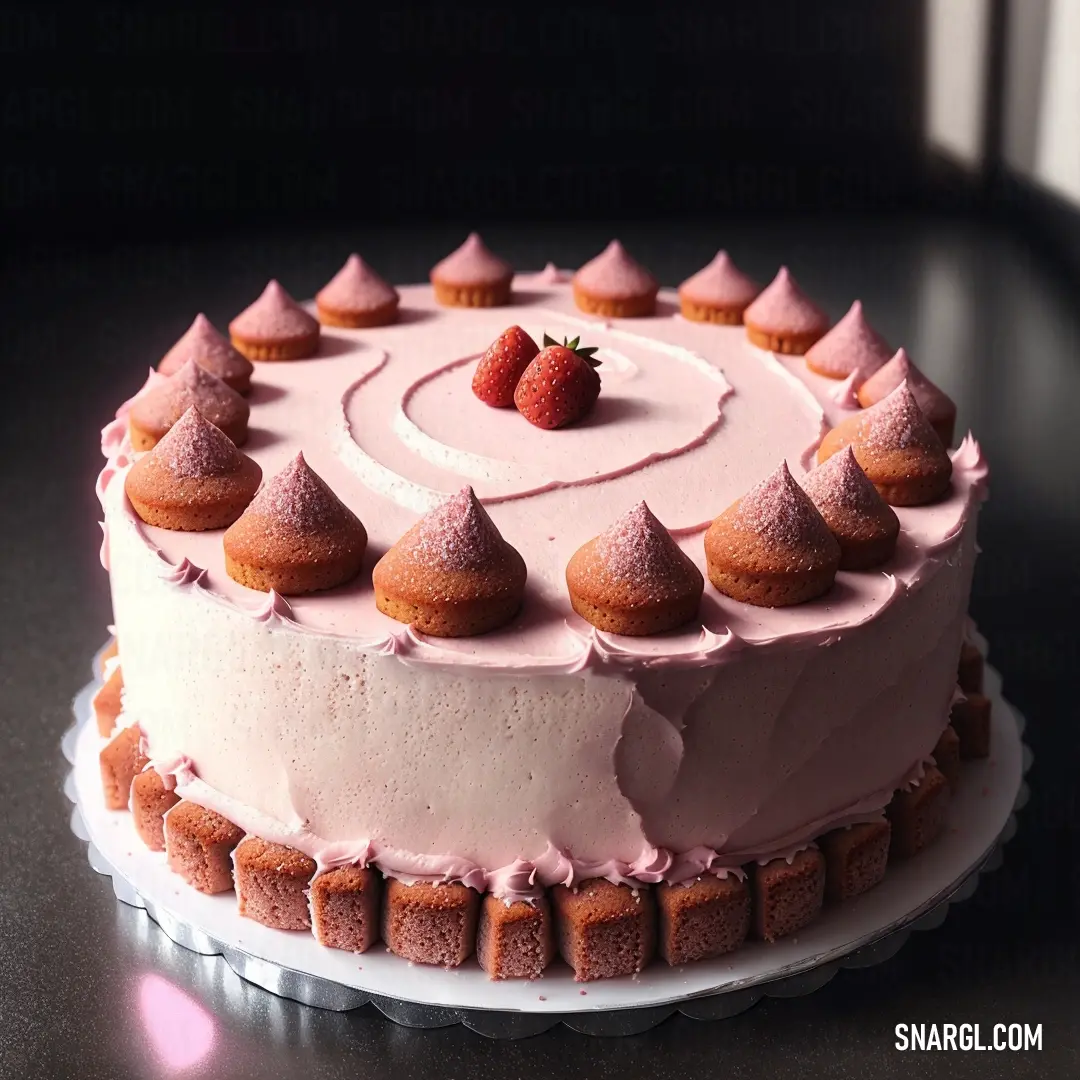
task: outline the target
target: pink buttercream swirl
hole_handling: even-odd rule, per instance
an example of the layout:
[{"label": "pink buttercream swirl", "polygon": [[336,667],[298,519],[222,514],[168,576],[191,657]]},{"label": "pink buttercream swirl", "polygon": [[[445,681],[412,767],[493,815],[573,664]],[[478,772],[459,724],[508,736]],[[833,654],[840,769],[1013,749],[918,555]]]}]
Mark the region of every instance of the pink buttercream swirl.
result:
[{"label": "pink buttercream swirl", "polygon": [[987,494],[987,482],[989,475],[989,467],[980,445],[969,430],[956,450],[950,455],[955,473],[964,473],[973,486],[980,501],[986,500]]},{"label": "pink buttercream swirl", "polygon": [[406,852],[391,848],[381,848],[375,846],[373,857],[384,873],[410,884],[415,882],[444,883],[457,882],[483,892],[487,884],[487,874],[483,869],[467,858],[450,855],[435,855]]},{"label": "pink buttercream swirl", "polygon": [[329,842],[322,847],[318,864],[320,872],[347,866],[353,866],[366,867],[372,859],[374,850],[369,841],[365,840],[357,841],[343,841]]},{"label": "pink buttercream swirl", "polygon": [[145,740],[140,740],[140,746],[144,755],[148,758],[147,769],[154,769],[160,776],[166,789],[171,791],[182,785],[187,785],[197,779],[193,763],[187,755],[180,754],[162,758],[155,758],[149,751],[148,746],[144,745]]},{"label": "pink buttercream swirl", "polygon": [[271,624],[279,622],[295,622],[292,607],[287,599],[272,589],[271,589],[261,604],[250,612],[255,621],[266,624]]},{"label": "pink buttercream swirl", "polygon": [[160,576],[168,583],[179,586],[201,585],[208,572],[191,562],[187,557],[182,558],[180,562],[175,565],[162,557],[163,564]]},{"label": "pink buttercream swirl", "polygon": [[510,903],[520,900],[530,901],[541,897],[543,889],[537,883],[537,869],[535,865],[525,860],[517,859],[512,863],[486,874],[486,883],[488,890],[498,897]]},{"label": "pink buttercream swirl", "polygon": [[612,240],[604,251],[583,265],[574,276],[574,283],[595,296],[619,298],[657,292],[658,286],[654,277],[629,255],[618,240]]},{"label": "pink buttercream swirl", "polygon": [[537,284],[559,284],[564,283],[570,280],[570,275],[557,267],[555,263],[549,261],[542,270],[532,277],[532,281]]},{"label": "pink buttercream swirl", "polygon": [[484,243],[478,233],[472,232],[458,248],[439,262],[431,271],[431,278],[452,285],[479,285],[496,284],[511,277],[513,272],[509,263],[494,254]]},{"label": "pink buttercream swirl", "polygon": [[126,452],[120,451],[109,459],[100,471],[95,483],[95,494],[104,511],[105,507],[105,498],[109,485],[114,477],[125,470],[133,462]]},{"label": "pink buttercream swirl", "polygon": [[861,408],[857,395],[857,391],[863,377],[858,370],[853,370],[843,381],[829,391],[830,398],[843,408],[854,410]]},{"label": "pink buttercream swirl", "polygon": [[102,567],[107,573],[110,569],[109,544],[109,536],[107,523],[103,520],[98,523],[102,532],[102,539],[99,552],[99,560]]}]

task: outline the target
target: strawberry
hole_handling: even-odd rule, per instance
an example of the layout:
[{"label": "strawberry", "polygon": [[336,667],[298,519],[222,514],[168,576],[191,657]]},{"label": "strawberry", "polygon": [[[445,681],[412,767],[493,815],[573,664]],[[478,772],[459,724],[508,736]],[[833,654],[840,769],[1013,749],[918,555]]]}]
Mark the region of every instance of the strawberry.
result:
[{"label": "strawberry", "polygon": [[521,376],[514,394],[514,403],[525,418],[534,425],[544,429],[555,429],[578,420],[590,411],[598,398],[601,387],[600,377],[594,369],[599,363],[593,356],[597,348],[579,348],[579,337],[559,344],[546,334],[543,338],[544,347],[532,361]]},{"label": "strawberry", "polygon": [[472,382],[472,389],[475,395],[487,404],[494,407],[507,407],[513,405],[515,389],[522,374],[540,351],[533,339],[519,326],[514,325],[505,330],[489,347],[477,365]]}]

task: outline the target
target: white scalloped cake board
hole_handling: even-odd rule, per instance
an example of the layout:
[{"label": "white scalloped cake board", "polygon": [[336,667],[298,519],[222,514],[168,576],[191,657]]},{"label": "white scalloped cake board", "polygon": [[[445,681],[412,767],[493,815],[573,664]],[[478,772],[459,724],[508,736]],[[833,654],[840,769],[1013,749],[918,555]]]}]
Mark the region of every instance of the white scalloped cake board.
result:
[{"label": "white scalloped cake board", "polygon": [[752,941],[728,956],[674,968],[656,961],[639,975],[584,984],[574,982],[569,968],[557,961],[540,980],[491,982],[473,958],[454,970],[412,964],[390,954],[381,943],[360,955],[320,947],[310,933],[273,930],[238,915],[234,893],[206,897],[167,870],[164,855],[147,851],[135,833],[130,813],[107,811],[102,803],[98,754],[102,742],[89,718],[89,693],[81,694],[75,703],[78,723],[74,749],[74,793],[89,839],[114,872],[159,910],[224,944],[276,965],[377,995],[422,1004],[466,1009],[558,1013],[635,1008],[667,1004],[698,996],[739,990],[809,970],[875,941],[909,923],[949,897],[992,851],[1008,822],[1021,788],[1024,754],[1017,717],[1000,692],[1000,677],[988,666],[986,691],[993,701],[992,757],[984,761],[964,762],[961,790],[951,801],[946,833],[931,848],[905,863],[891,864],[885,881],[869,893],[823,912],[822,916],[801,933],[771,945]]}]

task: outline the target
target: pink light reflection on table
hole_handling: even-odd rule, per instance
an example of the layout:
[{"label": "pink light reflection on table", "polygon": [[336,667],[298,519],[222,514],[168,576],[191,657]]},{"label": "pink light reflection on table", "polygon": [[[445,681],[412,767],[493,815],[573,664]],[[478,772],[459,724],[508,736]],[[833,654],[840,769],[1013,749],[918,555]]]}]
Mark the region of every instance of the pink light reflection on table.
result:
[{"label": "pink light reflection on table", "polygon": [[174,1070],[187,1069],[201,1061],[212,1049],[216,1032],[214,1019],[208,1011],[177,987],[158,975],[151,973],[141,976],[138,993],[140,1014],[151,1045],[164,1064]]}]

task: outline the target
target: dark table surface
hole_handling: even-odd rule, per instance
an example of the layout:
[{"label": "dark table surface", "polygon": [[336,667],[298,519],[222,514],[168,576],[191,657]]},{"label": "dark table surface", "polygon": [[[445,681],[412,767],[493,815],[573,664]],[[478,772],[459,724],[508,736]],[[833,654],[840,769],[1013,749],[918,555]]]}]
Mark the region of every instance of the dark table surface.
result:
[{"label": "dark table surface", "polygon": [[[369,1007],[349,1014],[326,1013],[275,997],[241,981],[220,958],[199,957],[172,944],[142,913],[114,901],[109,881],[87,867],[85,846],[69,832],[59,740],[109,618],[108,581],[97,562],[99,509],[93,494],[99,429],[200,309],[222,327],[275,274],[298,296],[311,295],[356,247],[394,281],[423,280],[430,265],[460,240],[464,229],[369,230],[232,237],[92,252],[45,243],[5,253],[2,287],[2,585],[0,749],[0,1076],[105,1078],[174,1076],[150,1040],[138,1003],[147,975],[159,976],[211,1015],[215,1036],[208,1054],[181,1075],[215,1077],[497,1076],[837,1076],[1060,1077],[1080,1075],[1080,870],[1075,609],[1080,596],[1080,289],[1019,238],[992,225],[895,218],[888,221],[656,226],[492,228],[487,239],[520,266],[579,265],[615,232],[666,282],[676,282],[708,260],[720,240],[747,269],[766,279],[783,260],[837,318],[858,295],[873,321],[957,400],[962,428],[973,428],[992,462],[992,492],[979,526],[982,549],[971,605],[1011,699],[1029,718],[1032,796],[1001,871],[985,877],[974,899],[952,910],[943,928],[914,936],[894,959],[871,970],[844,972],[809,998],[764,1001],[736,1019],[708,1023],[675,1016],[651,1033],[613,1042],[559,1029],[516,1043],[496,1043],[460,1027],[428,1031],[399,1028]],[[904,1022],[1041,1023],[1044,1049],[1022,1053],[901,1053],[894,1049],[894,1026]]]}]

